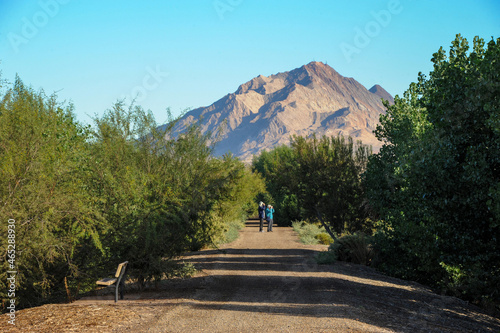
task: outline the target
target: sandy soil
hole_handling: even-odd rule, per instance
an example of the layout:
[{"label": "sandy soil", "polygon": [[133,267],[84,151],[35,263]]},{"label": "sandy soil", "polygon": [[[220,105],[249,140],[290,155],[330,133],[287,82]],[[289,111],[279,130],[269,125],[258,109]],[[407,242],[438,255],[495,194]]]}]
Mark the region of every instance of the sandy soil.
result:
[{"label": "sandy soil", "polygon": [[194,264],[201,271],[191,279],[166,281],[157,292],[127,293],[124,300],[115,304],[111,296],[88,297],[69,304],[54,304],[18,311],[16,315],[16,327],[7,324],[8,318],[3,314],[0,319],[0,331],[5,332],[500,332],[500,320],[489,316],[476,307],[453,297],[441,296],[418,284],[387,277],[368,267],[343,263],[331,265],[316,265],[313,255],[327,247],[302,245],[291,228],[275,228],[273,233],[259,233],[256,221],[249,221],[237,240],[217,250],[206,250],[188,254],[183,259]]}]

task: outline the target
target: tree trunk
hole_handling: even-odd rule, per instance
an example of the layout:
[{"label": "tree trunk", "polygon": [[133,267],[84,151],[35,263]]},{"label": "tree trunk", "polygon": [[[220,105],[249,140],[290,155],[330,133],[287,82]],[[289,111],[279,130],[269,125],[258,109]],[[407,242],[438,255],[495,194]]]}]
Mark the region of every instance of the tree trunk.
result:
[{"label": "tree trunk", "polygon": [[329,226],[325,223],[319,210],[316,206],[315,209],[317,217],[327,232],[332,238],[335,242],[337,239],[338,238],[334,235]]}]

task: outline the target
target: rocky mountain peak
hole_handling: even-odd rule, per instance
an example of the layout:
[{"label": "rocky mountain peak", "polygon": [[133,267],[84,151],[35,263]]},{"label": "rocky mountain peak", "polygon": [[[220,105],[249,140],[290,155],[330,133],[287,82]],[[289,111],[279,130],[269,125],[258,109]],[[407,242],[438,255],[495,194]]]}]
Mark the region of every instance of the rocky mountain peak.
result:
[{"label": "rocky mountain peak", "polygon": [[332,77],[340,76],[333,68],[321,62],[315,61],[313,61],[301,67],[301,68],[305,69],[307,72],[314,76],[323,77]]},{"label": "rocky mountain peak", "polygon": [[314,133],[318,135],[345,135],[373,146],[376,152],[382,144],[372,133],[378,123],[380,115],[386,111],[379,94],[392,97],[379,85],[372,93],[354,79],[344,77],[327,64],[314,61],[295,69],[268,76],[260,75],[239,86],[235,92],[225,96],[208,107],[200,108],[190,111],[179,121],[174,130],[182,131],[202,117],[201,130],[216,133],[224,126],[225,131],[216,149],[216,154],[221,155],[229,151],[246,162],[250,161],[253,155],[264,149],[270,149],[279,144],[288,144],[292,135],[310,136]]},{"label": "rocky mountain peak", "polygon": [[389,101],[390,105],[394,104],[394,98],[383,88],[379,85],[377,84],[375,85],[369,89],[369,91],[383,99]]}]

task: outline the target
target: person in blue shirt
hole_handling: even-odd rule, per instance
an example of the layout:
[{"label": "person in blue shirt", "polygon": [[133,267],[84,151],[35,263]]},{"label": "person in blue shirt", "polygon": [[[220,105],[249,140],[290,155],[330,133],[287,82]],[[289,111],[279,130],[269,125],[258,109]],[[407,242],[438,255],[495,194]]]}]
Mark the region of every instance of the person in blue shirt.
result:
[{"label": "person in blue shirt", "polygon": [[266,219],[266,211],[265,204],[261,201],[259,204],[258,210],[260,222],[260,226],[259,231],[262,232],[263,232],[264,219]]},{"label": "person in blue shirt", "polygon": [[272,232],[273,222],[273,214],[275,210],[274,209],[272,205],[268,205],[268,206],[265,211],[266,215],[266,219],[268,223],[268,227],[267,230],[268,232]]}]

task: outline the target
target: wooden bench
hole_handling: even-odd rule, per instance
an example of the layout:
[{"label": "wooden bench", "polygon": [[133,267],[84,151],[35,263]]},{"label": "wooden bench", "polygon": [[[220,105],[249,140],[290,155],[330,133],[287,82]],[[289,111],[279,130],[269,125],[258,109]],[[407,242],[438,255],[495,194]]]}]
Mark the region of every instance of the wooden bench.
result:
[{"label": "wooden bench", "polygon": [[125,274],[128,261],[119,264],[114,278],[105,278],[100,280],[96,282],[97,285],[109,287],[115,285],[115,302],[119,301],[118,300],[118,293],[120,290],[120,299],[123,299],[124,279]]}]

